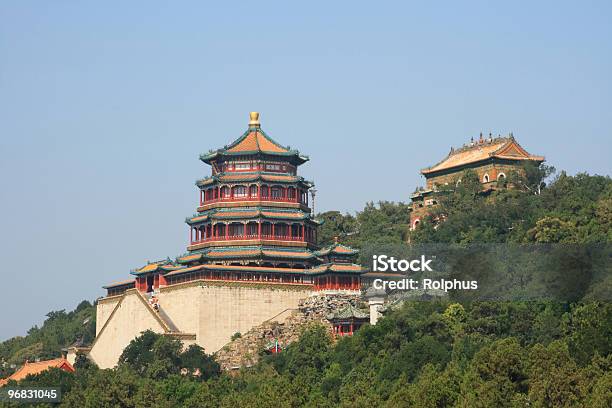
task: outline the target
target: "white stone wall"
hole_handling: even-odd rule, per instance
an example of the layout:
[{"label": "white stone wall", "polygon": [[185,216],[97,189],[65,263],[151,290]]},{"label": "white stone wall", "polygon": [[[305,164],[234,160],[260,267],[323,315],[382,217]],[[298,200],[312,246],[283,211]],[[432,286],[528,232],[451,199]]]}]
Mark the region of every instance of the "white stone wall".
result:
[{"label": "white stone wall", "polygon": [[[124,348],[135,338],[142,332],[148,329],[158,333],[164,333],[165,331],[162,326],[143,302],[139,294],[135,291],[128,291],[125,296],[116,309],[112,312],[107,324],[101,330],[98,334],[89,354],[89,358],[101,368],[111,368],[115,366]],[[106,308],[107,304],[101,303],[98,307]]]},{"label": "white stone wall", "polygon": [[100,299],[97,304],[96,313],[96,337],[104,325],[117,304],[120,300],[122,296],[115,296],[113,297]]},{"label": "white stone wall", "polygon": [[197,336],[198,343],[209,353],[217,351],[230,341],[232,335],[237,332],[245,333],[254,327],[280,314],[286,317],[288,313],[281,313],[288,309],[296,309],[301,299],[310,295],[310,290],[303,291],[263,288],[239,287],[224,287],[211,286],[202,288],[200,321]]},{"label": "white stone wall", "polygon": [[[290,314],[285,310],[297,308],[300,300],[313,294],[309,287],[293,287],[286,289],[279,286],[267,286],[231,283],[197,281],[162,288],[157,295],[161,311],[178,331],[185,334],[195,334],[195,340],[187,340],[183,342],[185,346],[194,342],[204,348],[207,353],[212,353],[220,349],[230,341],[232,335],[237,332],[244,333],[270,319],[281,320]],[[113,312],[120,298],[116,300],[99,302],[97,310],[97,337],[89,356],[100,368],[109,368],[115,366],[123,349],[144,330],[149,329],[162,334],[163,328],[135,290],[127,291],[117,310]],[[108,319],[108,325],[102,329]]]}]

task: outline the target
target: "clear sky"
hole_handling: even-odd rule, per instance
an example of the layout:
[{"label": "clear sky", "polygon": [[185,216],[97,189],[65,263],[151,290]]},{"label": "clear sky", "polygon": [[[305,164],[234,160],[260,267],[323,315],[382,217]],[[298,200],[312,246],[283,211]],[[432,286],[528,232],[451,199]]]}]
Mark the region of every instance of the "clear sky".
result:
[{"label": "clear sky", "polygon": [[612,13],[610,2],[404,2],[190,2],[3,1],[0,5],[0,250],[1,259],[0,340],[23,333],[51,310],[74,308],[80,300],[100,297],[103,284],[130,277],[129,270],[148,261],[183,254],[189,234],[183,219],[194,212],[198,194],[193,181],[208,174],[210,169],[198,160],[198,154],[231,142],[246,129],[249,111],[261,111],[262,128],[280,143],[296,148],[311,157],[300,173],[318,185],[317,210],[356,211],[372,200],[408,201],[410,194],[422,181],[418,170],[442,159],[453,145],[459,146],[480,133],[513,134],[530,153],[545,155],[549,163],[572,174],[581,171],[610,175],[612,91]]}]

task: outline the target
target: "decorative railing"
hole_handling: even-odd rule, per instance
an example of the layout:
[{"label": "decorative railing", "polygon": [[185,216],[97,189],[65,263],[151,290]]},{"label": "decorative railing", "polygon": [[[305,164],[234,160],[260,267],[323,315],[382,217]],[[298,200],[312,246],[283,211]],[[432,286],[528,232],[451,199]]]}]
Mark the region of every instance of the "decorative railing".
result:
[{"label": "decorative railing", "polygon": [[191,245],[209,242],[221,241],[244,240],[266,240],[289,241],[293,241],[314,243],[314,239],[306,238],[299,236],[280,235],[262,234],[261,235],[255,234],[250,234],[244,235],[226,235],[206,237],[199,240],[195,240],[191,241]]},{"label": "decorative railing", "polygon": [[[280,202],[297,203],[301,203],[298,199],[294,197],[287,197],[257,196],[250,196],[245,196],[221,197],[210,199],[206,199],[202,201],[200,205],[204,205],[221,202],[229,202],[252,201],[261,201]],[[302,202],[302,204],[308,204],[303,202]]]}]

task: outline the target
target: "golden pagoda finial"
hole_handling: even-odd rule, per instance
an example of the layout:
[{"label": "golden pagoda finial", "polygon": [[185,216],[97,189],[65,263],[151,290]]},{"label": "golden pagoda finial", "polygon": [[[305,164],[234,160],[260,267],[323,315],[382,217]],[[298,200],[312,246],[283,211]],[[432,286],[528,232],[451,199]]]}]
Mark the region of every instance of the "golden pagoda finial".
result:
[{"label": "golden pagoda finial", "polygon": [[253,128],[258,128],[260,127],[259,116],[259,112],[250,112],[250,119],[249,126],[250,128],[255,127]]}]

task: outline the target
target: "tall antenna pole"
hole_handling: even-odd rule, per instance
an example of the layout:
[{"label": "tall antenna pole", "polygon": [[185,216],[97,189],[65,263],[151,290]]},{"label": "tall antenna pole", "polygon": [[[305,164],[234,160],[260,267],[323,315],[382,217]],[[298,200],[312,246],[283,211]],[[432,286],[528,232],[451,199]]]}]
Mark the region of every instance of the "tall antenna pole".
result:
[{"label": "tall antenna pole", "polygon": [[310,189],[310,193],[312,198],[312,209],[313,217],[315,214],[315,198],[317,191],[314,187]]}]

